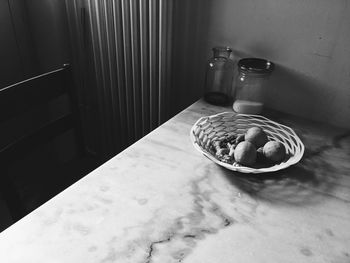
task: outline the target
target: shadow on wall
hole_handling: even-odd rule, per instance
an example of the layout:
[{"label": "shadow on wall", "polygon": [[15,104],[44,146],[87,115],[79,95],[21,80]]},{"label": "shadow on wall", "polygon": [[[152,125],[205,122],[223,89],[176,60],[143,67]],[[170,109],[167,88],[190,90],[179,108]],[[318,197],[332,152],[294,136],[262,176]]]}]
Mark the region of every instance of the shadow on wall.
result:
[{"label": "shadow on wall", "polygon": [[[319,113],[322,107],[331,107],[327,104],[330,100],[336,102],[335,95],[331,87],[312,77],[287,67],[272,60],[276,66],[274,71],[269,80],[269,86],[265,93],[265,102],[267,107],[270,108],[288,113],[322,122],[331,123],[336,112],[331,113],[327,115]],[[259,48],[253,48],[255,55],[250,54],[237,50],[234,51],[234,58],[236,66],[239,59],[247,57],[258,57],[266,59],[270,59],[269,54],[273,55],[273,51],[264,49],[262,44]],[[265,56],[258,55],[260,54],[265,54]],[[322,111],[326,113],[330,111]]]},{"label": "shadow on wall", "polygon": [[207,58],[207,46],[208,30],[210,22],[210,12],[213,1],[207,0],[196,0],[192,1],[182,0],[174,1],[173,33],[172,52],[172,70],[173,74],[172,79],[171,103],[170,112],[172,116],[195,101],[201,96],[203,92],[205,73],[205,69]]},{"label": "shadow on wall", "polygon": [[267,107],[304,117],[310,118],[319,121],[331,123],[333,115],[321,115],[319,112],[322,107],[330,107],[325,103],[328,101],[335,101],[334,94],[332,92],[332,88],[311,77],[307,76],[277,63],[275,71],[271,77],[269,89],[266,93],[266,103]]}]

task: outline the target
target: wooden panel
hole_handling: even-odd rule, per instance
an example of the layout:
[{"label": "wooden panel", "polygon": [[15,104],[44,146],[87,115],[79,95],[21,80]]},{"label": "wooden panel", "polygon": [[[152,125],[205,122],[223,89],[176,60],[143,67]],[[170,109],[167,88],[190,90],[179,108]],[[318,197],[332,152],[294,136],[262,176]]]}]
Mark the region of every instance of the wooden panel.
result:
[{"label": "wooden panel", "polygon": [[56,97],[57,97],[65,92],[67,88],[65,85],[65,77],[63,69],[59,69],[49,73],[41,75],[12,86],[9,86],[1,90],[0,91],[0,121],[2,121],[25,111]]},{"label": "wooden panel", "polygon": [[32,149],[39,146],[47,143],[57,136],[74,127],[73,115],[69,114],[57,120],[55,120],[46,125],[35,132],[17,140],[0,151],[0,157],[2,161],[7,160],[11,161],[12,159],[16,159],[21,157],[26,154]]}]

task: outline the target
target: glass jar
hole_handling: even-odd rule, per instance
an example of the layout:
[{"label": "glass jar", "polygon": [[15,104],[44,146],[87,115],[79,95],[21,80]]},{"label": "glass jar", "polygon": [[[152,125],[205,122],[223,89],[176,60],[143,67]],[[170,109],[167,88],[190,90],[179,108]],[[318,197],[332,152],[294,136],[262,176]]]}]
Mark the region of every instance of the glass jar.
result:
[{"label": "glass jar", "polygon": [[233,80],[234,66],[234,62],[229,58],[232,51],[232,49],[228,47],[213,47],[213,57],[208,61],[206,71],[205,89],[204,98],[207,102],[216,105],[229,105],[231,98],[230,96],[232,87]]},{"label": "glass jar", "polygon": [[264,95],[268,81],[269,77],[274,69],[274,64],[271,62],[264,59],[254,58],[245,58],[238,61],[238,76],[236,82],[236,93],[235,100],[233,104],[233,109],[235,112],[247,114],[260,114],[263,108],[264,104]]}]

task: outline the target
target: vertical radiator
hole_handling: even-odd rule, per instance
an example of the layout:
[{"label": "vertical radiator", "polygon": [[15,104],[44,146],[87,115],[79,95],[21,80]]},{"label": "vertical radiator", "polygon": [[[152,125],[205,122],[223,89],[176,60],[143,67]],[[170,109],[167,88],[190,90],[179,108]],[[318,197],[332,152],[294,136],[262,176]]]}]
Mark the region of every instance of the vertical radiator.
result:
[{"label": "vertical radiator", "polygon": [[[126,147],[149,132],[167,119],[169,110],[170,68],[170,61],[171,49],[170,40],[172,32],[172,1],[164,0],[66,0],[67,12],[71,36],[73,59],[80,85],[79,93],[84,111],[84,119],[87,123],[91,122],[89,109],[96,107],[98,121],[100,126],[94,128],[100,130],[99,134],[102,146],[100,150],[109,155],[114,154]],[[94,135],[90,134],[90,138],[94,141]]]}]

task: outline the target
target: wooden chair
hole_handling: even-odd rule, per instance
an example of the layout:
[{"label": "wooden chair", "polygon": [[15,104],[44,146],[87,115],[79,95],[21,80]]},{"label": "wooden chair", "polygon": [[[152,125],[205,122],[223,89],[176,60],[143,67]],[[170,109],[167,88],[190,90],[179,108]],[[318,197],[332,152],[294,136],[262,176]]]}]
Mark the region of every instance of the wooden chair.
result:
[{"label": "wooden chair", "polygon": [[[62,68],[37,76],[4,88],[0,90],[0,123],[12,120],[17,120],[18,117],[38,107],[48,104],[59,97],[66,96],[68,100],[70,111],[56,119],[51,120],[30,132],[25,134],[8,144],[0,150],[0,194],[6,202],[14,221],[16,221],[25,215],[26,211],[13,179],[9,174],[8,169],[9,165],[23,156],[29,155],[35,149],[51,142],[55,138],[70,130],[74,131],[77,152],[80,158],[87,158],[84,164],[91,167],[82,167],[79,171],[80,175],[75,175],[75,180],[83,176],[98,165],[96,158],[89,158],[85,148],[77,98],[75,93],[71,71],[69,65],[64,65]],[[67,170],[73,166],[66,166]],[[60,171],[62,174],[67,172]],[[49,198],[56,193],[53,193]]]}]

